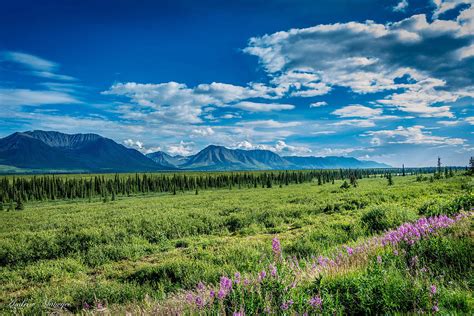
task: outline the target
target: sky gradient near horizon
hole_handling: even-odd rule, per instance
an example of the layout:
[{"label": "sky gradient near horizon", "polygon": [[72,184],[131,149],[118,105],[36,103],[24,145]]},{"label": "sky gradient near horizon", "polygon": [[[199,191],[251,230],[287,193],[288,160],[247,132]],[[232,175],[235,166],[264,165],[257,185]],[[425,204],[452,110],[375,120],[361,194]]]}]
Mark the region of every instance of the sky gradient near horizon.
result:
[{"label": "sky gradient near horizon", "polygon": [[281,155],[348,156],[400,166],[434,166],[439,155],[445,165],[466,165],[474,149],[474,0],[396,0],[392,1],[358,0],[190,1],[109,0],[95,1],[18,1],[0,4],[0,138],[15,132],[35,129],[52,130],[68,133],[97,133],[145,153],[160,150],[173,154],[189,155],[210,144],[246,149],[259,148],[272,150]]}]

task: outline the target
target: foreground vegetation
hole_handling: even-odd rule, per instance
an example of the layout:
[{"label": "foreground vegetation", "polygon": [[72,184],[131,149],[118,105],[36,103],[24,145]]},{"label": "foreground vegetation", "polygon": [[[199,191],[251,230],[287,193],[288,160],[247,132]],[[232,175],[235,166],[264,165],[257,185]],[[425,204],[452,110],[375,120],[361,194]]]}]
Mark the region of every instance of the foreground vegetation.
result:
[{"label": "foreground vegetation", "polygon": [[[425,178],[418,176],[394,176],[390,186],[387,179],[379,177],[359,179],[356,185],[343,189],[343,180],[329,181],[319,186],[317,178],[310,182],[291,185],[281,185],[202,190],[197,196],[193,191],[117,197],[115,201],[104,203],[100,197],[88,202],[81,200],[30,202],[24,211],[0,212],[0,294],[2,313],[43,313],[63,307],[72,312],[89,313],[105,308],[113,314],[129,312],[169,313],[174,310],[196,312],[208,310],[253,314],[267,311],[284,313],[372,313],[434,311],[470,313],[474,312],[472,257],[474,246],[472,238],[472,219],[468,216],[423,238],[412,246],[401,244],[369,248],[358,254],[358,248],[367,245],[388,230],[418,219],[447,213],[454,218],[458,213],[470,210],[473,204],[472,179],[459,173],[453,177]],[[332,269],[312,271],[313,264],[319,267],[318,256],[336,262],[340,252],[340,262]],[[236,290],[219,300],[219,290],[229,282],[228,277]],[[271,245],[274,239],[280,241],[278,259]],[[210,290],[215,290],[215,303],[208,305]],[[273,266],[278,276],[272,278]],[[253,286],[261,277],[259,288]],[[245,278],[252,286],[245,288]],[[237,271],[240,281],[236,286]]]}]

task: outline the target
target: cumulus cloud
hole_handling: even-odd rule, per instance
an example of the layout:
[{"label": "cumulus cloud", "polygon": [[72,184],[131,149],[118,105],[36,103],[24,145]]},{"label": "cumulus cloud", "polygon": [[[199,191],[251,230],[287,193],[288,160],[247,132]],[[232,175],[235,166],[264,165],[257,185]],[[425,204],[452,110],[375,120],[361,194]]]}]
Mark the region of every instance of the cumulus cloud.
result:
[{"label": "cumulus cloud", "polygon": [[467,140],[460,138],[455,138],[432,135],[428,130],[427,132],[425,127],[420,125],[416,125],[411,127],[406,127],[400,126],[393,130],[383,130],[367,132],[366,134],[378,139],[377,141],[372,140],[372,144],[375,145],[375,143],[381,144],[383,139],[384,140],[391,144],[404,144],[427,145],[463,145]]},{"label": "cumulus cloud", "polygon": [[404,12],[408,6],[409,4],[407,0],[401,0],[398,4],[393,7],[393,11],[398,12]]},{"label": "cumulus cloud", "polygon": [[237,125],[246,126],[246,127],[263,128],[283,128],[300,126],[302,123],[297,121],[285,122],[281,122],[273,120],[256,120],[252,121],[242,121],[237,123]]},{"label": "cumulus cloud", "polygon": [[129,82],[127,83],[117,83],[111,86],[109,90],[102,92],[106,95],[124,96],[129,98],[138,108],[132,109],[132,112],[144,113],[148,118],[166,122],[176,122],[196,124],[202,122],[201,115],[207,112],[206,109],[214,109],[208,106],[226,107],[233,107],[249,111],[255,112],[292,109],[294,106],[286,104],[264,103],[251,102],[247,101],[237,102],[249,98],[274,98],[272,90],[260,84],[251,84],[247,87],[243,87],[220,83],[200,84],[194,88],[190,88],[185,84],[174,82],[155,84],[144,84]]},{"label": "cumulus cloud", "polygon": [[383,110],[378,108],[376,109],[371,108],[361,105],[350,105],[339,109],[332,112],[332,114],[345,118],[346,117],[359,117],[368,118],[380,116],[382,114]]},{"label": "cumulus cloud", "polygon": [[210,127],[199,127],[201,128],[196,128],[191,131],[191,136],[197,136],[201,137],[210,136],[215,134],[215,131]]},{"label": "cumulus cloud", "polygon": [[433,0],[434,5],[435,3],[436,9],[434,10],[433,17],[437,18],[444,13],[457,7],[462,4],[471,4],[474,2],[471,0]]},{"label": "cumulus cloud", "polygon": [[313,103],[310,104],[310,108],[319,107],[328,105],[328,103],[324,101],[321,101]]},{"label": "cumulus cloud", "polygon": [[[442,104],[455,101],[462,96],[471,95],[474,82],[474,60],[470,56],[470,47],[474,40],[473,24],[474,16],[472,7],[468,7],[460,12],[456,20],[428,20],[425,14],[414,15],[398,22],[383,24],[379,24],[372,21],[328,24],[301,29],[293,29],[259,37],[251,38],[245,52],[258,57],[260,63],[272,78],[272,83],[287,88],[294,95],[298,95],[299,91],[306,93],[313,91],[307,83],[314,84],[313,95],[321,95],[331,90],[335,86],[345,87],[356,93],[363,94],[379,92],[397,92],[380,100],[380,104],[397,108],[402,111],[424,116],[449,117],[453,116],[448,106]],[[447,1],[439,1],[437,13],[446,11]]]},{"label": "cumulus cloud", "polygon": [[180,141],[180,143],[176,144],[172,144],[167,146],[166,149],[167,152],[172,155],[177,155],[186,156],[191,154],[193,150],[194,143],[190,142]]},{"label": "cumulus cloud", "polygon": [[290,145],[286,143],[286,142],[282,140],[278,140],[274,145],[264,144],[253,144],[246,140],[237,143],[232,147],[234,148],[248,150],[254,149],[267,150],[275,152],[282,155],[309,155],[312,151],[311,149],[305,146],[300,146]]},{"label": "cumulus cloud", "polygon": [[262,103],[246,101],[242,101],[232,105],[232,107],[233,107],[253,112],[266,112],[273,111],[290,110],[294,109],[295,106],[290,104],[270,103]]}]

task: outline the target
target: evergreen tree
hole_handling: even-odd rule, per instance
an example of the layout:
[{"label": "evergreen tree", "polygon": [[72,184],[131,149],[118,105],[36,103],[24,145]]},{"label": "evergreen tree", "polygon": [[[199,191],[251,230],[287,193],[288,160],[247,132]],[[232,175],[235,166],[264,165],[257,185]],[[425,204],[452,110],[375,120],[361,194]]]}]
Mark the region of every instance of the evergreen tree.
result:
[{"label": "evergreen tree", "polygon": [[407,175],[405,173],[405,168],[403,163],[402,166],[402,176],[403,176]]},{"label": "evergreen tree", "polygon": [[24,205],[20,197],[19,199],[18,197],[15,208],[17,210],[24,210]]},{"label": "evergreen tree", "polygon": [[0,211],[3,211],[4,209],[3,201],[2,203],[0,200]]},{"label": "evergreen tree", "polygon": [[270,177],[268,175],[266,185],[267,188],[272,188],[272,182]]},{"label": "evergreen tree", "polygon": [[470,175],[474,175],[474,157],[470,157],[469,166],[469,168],[468,172]]},{"label": "evergreen tree", "polygon": [[349,189],[350,187],[350,186],[345,179],[343,183],[340,187],[340,188],[345,189]]},{"label": "evergreen tree", "polygon": [[394,184],[392,177],[392,175],[390,172],[387,176],[388,184],[390,186]]}]

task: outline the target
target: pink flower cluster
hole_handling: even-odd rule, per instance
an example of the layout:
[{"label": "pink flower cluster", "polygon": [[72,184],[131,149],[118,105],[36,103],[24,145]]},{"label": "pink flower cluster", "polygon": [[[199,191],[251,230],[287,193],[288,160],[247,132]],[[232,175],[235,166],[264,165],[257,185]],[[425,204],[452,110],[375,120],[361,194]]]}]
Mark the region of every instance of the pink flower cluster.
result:
[{"label": "pink flower cluster", "polygon": [[418,241],[423,237],[436,231],[442,228],[446,228],[450,226],[456,222],[458,217],[453,219],[444,215],[427,218],[421,218],[417,221],[413,223],[406,223],[402,225],[396,229],[388,232],[383,236],[382,241],[382,245],[390,245],[394,246],[402,242],[411,245]]}]

